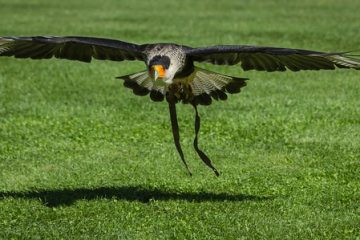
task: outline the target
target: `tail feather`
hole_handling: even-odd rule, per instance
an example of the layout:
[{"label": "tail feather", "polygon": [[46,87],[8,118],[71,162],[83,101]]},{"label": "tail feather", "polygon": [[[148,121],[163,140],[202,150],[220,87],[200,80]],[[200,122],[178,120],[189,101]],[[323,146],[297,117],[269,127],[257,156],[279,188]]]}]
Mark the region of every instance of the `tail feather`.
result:
[{"label": "tail feather", "polygon": [[[247,78],[241,78],[233,77],[209,71],[201,68],[195,67],[194,72],[189,76],[184,79],[176,79],[173,81],[179,83],[180,88],[177,101],[182,101],[185,103],[192,103],[204,105],[210,105],[213,99],[218,100],[226,100],[227,96],[226,93],[234,94],[235,93],[239,93],[241,88],[245,86]],[[147,71],[144,71],[116,78],[124,80],[124,86],[133,90],[134,94],[142,96],[148,95],[150,92],[150,98],[154,101],[163,101],[169,90],[167,86],[161,86],[155,85],[153,80],[149,76]],[[182,94],[182,91],[187,91],[191,89],[191,94]]]},{"label": "tail feather", "polygon": [[121,79],[124,80],[124,86],[133,90],[134,94],[142,96],[145,96],[150,93],[150,98],[154,101],[163,101],[164,99],[164,95],[166,94],[165,89],[164,87],[159,87],[154,85],[154,83],[149,76],[147,71],[144,71],[140,72],[128,75],[117,77],[117,79]]},{"label": "tail feather", "polygon": [[211,97],[216,100],[226,100],[227,98],[226,93],[234,94],[235,93],[239,93],[242,87],[246,86],[246,81],[249,78],[239,78],[225,75],[213,72],[200,68],[196,67],[194,72],[194,76],[191,84],[194,96],[194,102],[203,105],[207,105],[211,104]]}]

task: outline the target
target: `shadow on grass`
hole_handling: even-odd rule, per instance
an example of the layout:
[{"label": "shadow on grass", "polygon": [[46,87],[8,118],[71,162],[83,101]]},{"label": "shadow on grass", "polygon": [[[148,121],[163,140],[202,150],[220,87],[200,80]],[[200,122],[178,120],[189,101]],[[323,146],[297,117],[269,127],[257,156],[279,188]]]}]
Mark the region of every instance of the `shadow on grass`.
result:
[{"label": "shadow on grass", "polygon": [[63,205],[68,206],[72,204],[77,200],[109,199],[113,199],[131,201],[137,201],[146,203],[152,200],[159,200],[163,201],[172,200],[181,200],[193,202],[216,201],[259,201],[271,199],[271,197],[256,196],[239,194],[235,195],[224,193],[194,192],[175,192],[170,190],[150,189],[138,186],[125,186],[123,187],[110,187],[92,188],[65,189],[43,190],[36,190],[25,192],[0,192],[0,199],[9,198],[36,199],[41,201],[45,205],[49,207],[55,207]]}]

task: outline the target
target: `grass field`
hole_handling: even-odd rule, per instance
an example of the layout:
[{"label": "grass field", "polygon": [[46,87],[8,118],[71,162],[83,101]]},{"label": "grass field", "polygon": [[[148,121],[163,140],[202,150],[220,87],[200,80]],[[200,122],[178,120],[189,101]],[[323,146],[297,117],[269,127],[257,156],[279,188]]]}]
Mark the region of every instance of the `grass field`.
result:
[{"label": "grass field", "polygon": [[[0,239],[293,239],[360,239],[360,72],[352,70],[324,71],[319,72],[279,73],[244,72],[238,67],[221,67],[201,65],[226,74],[250,78],[248,85],[239,95],[230,96],[226,102],[216,102],[208,107],[200,107],[202,122],[200,145],[207,152],[222,175],[218,178],[198,159],[192,147],[193,129],[193,109],[187,105],[178,105],[179,121],[184,151],[194,174],[193,178],[188,176],[178,156],[172,140],[167,104],[151,102],[149,98],[135,96],[114,77],[142,70],[145,64],[133,62],[94,62],[89,64],[60,60],[34,61],[0,57]],[[360,49],[360,0],[232,1],[122,1],[110,0],[96,1],[0,0],[1,36],[18,35],[79,35],[109,37],[137,43],[156,42],[175,42],[193,46],[224,44],[251,44],[301,48],[324,51],[343,51]]]}]

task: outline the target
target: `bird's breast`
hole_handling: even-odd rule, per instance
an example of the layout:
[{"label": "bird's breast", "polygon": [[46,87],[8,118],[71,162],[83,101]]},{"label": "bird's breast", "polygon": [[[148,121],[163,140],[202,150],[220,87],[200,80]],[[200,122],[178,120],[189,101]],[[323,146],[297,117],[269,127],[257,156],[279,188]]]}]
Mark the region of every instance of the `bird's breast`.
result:
[{"label": "bird's breast", "polygon": [[191,102],[194,98],[193,88],[192,83],[195,77],[195,73],[193,73],[186,77],[178,77],[173,79],[173,83],[172,83],[167,87],[169,95],[173,97],[177,101],[182,101],[185,103]]}]

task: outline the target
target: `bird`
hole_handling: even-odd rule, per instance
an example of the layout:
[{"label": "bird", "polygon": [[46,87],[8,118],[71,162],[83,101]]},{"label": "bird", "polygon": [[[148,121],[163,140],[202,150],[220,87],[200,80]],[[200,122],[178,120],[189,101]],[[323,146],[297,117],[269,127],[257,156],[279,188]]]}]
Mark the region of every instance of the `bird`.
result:
[{"label": "bird", "polygon": [[172,43],[162,43],[136,44],[113,39],[95,37],[69,36],[64,37],[56,36],[43,36],[21,37],[10,36],[12,37],[0,37],[0,56],[13,56],[17,58],[44,59],[55,58],[73,60],[89,63],[94,59],[101,60],[121,61],[128,60],[137,60],[145,62],[145,68],[138,72],[116,78],[123,80],[123,85],[132,90],[134,94],[141,96],[149,95],[154,102],[161,102],[165,100],[168,104],[174,144],[189,175],[192,175],[181,147],[176,108],[176,104],[180,102],[192,105],[195,111],[195,137],[193,143],[194,148],[201,160],[213,171],[216,176],[221,175],[210,159],[198,146],[198,136],[200,128],[200,118],[197,107],[201,105],[207,106],[211,104],[213,100],[227,100],[227,94],[235,94],[240,92],[246,85],[248,78],[230,76],[218,73],[198,67],[194,63],[208,63],[216,65],[239,65],[244,71],[253,70],[271,72],[277,71],[324,70],[333,70],[337,68],[360,70],[360,57],[352,52],[325,52],[291,48],[244,45],[217,45],[202,47],[193,47]]}]

